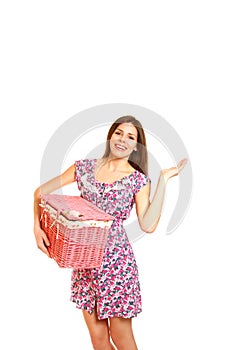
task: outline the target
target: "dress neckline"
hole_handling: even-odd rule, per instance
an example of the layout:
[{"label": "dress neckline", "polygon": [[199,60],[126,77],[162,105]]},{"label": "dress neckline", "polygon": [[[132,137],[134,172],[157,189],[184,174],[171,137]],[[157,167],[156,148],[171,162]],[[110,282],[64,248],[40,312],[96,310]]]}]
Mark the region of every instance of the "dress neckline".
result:
[{"label": "dress neckline", "polygon": [[101,181],[96,180],[95,176],[95,172],[96,164],[98,159],[94,159],[93,166],[93,176],[95,183],[100,184],[102,184],[112,186],[117,183],[121,182],[125,179],[127,179],[134,175],[137,170],[136,169],[131,173],[128,175],[123,176],[121,179],[116,180],[111,183],[109,183]]}]

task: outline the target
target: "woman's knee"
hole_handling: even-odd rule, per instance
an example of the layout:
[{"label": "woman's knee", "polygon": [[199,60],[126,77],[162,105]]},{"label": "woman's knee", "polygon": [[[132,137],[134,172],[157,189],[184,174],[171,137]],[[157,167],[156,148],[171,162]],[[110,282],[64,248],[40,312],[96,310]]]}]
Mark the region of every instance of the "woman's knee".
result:
[{"label": "woman's knee", "polygon": [[108,337],[104,334],[98,333],[94,334],[91,334],[91,339],[93,347],[94,350],[110,350],[111,348],[110,341],[110,337]]},{"label": "woman's knee", "polygon": [[111,338],[116,346],[120,349],[137,349],[133,334],[132,327],[131,319],[115,318],[114,318],[110,320],[110,334]]}]

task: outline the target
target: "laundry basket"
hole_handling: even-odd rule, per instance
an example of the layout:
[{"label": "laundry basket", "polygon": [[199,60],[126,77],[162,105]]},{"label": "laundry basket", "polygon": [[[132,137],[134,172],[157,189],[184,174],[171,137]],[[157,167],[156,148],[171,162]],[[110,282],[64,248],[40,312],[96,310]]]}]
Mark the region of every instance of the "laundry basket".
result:
[{"label": "laundry basket", "polygon": [[114,219],[115,218],[101,210],[92,203],[79,196],[73,196],[54,194],[46,194],[41,196],[41,227],[47,235],[50,242],[48,249],[51,258],[55,260],[60,267],[80,269],[100,267],[102,260],[105,247],[107,241],[108,233]]}]

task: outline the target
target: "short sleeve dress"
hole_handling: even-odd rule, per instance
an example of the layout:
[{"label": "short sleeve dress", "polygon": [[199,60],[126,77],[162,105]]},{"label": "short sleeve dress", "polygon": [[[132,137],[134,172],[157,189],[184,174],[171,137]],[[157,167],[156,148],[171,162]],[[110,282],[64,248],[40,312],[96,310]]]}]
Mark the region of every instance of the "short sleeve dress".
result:
[{"label": "short sleeve dress", "polygon": [[86,310],[91,314],[96,306],[98,319],[104,319],[114,317],[132,318],[142,311],[142,307],[138,269],[132,247],[128,239],[126,231],[123,225],[124,220],[128,218],[131,210],[135,202],[135,195],[151,180],[147,176],[137,170],[125,177],[110,184],[96,181],[94,174],[97,159],[84,159],[75,162],[76,168],[76,180],[82,197],[93,203],[98,207],[114,217],[112,225],[110,229],[102,263],[101,268],[85,269],[75,269],[72,271],[71,286],[71,301],[75,302],[77,308]]}]

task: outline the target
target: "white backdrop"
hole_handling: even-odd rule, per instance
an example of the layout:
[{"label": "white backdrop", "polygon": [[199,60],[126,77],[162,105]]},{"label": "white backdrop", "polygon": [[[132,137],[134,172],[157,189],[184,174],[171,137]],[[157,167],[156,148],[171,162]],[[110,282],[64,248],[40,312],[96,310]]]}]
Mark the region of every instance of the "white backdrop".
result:
[{"label": "white backdrop", "polygon": [[0,10],[1,56],[1,192],[1,326],[1,348],[6,350],[19,348],[30,349],[91,349],[89,337],[80,311],[69,301],[70,289],[70,271],[60,269],[37,249],[34,241],[32,207],[33,193],[40,180],[40,164],[43,152],[54,131],[66,120],[82,110],[106,103],[130,103],[151,109],[167,120],[177,130],[189,153],[193,171],[194,183],[191,205],[185,219],[175,232],[167,237],[164,232],[169,220],[170,206],[176,192],[177,178],[168,185],[163,216],[156,232],[137,241],[134,248],[139,267],[143,301],[143,313],[134,320],[134,330],[139,349],[190,349],[232,349],[233,284],[231,280],[233,266],[231,212],[232,199],[231,162],[232,139],[230,121],[232,114],[232,19],[229,1],[138,1],[37,1],[5,1]]}]

